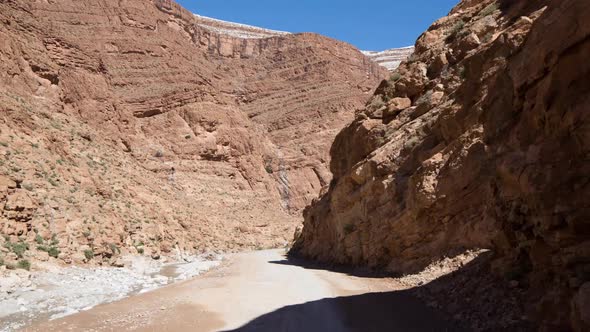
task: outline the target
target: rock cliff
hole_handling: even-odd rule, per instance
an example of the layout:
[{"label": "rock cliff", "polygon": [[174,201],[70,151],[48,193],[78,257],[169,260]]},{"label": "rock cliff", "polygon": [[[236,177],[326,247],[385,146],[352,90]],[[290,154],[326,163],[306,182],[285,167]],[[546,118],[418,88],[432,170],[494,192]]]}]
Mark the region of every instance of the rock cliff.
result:
[{"label": "rock cliff", "polygon": [[410,55],[414,52],[414,47],[402,47],[404,48],[391,49],[383,51],[361,51],[372,60],[391,71],[397,68],[403,61],[407,60]]},{"label": "rock cliff", "polygon": [[[590,3],[582,0],[494,1],[464,0],[445,17],[435,22],[416,42],[414,55],[381,84],[364,110],[357,112],[355,120],[339,133],[331,149],[331,169],[334,179],[319,198],[306,209],[304,227],[291,252],[324,261],[383,268],[401,274],[417,272],[438,259],[476,248],[491,249],[495,254],[491,270],[526,293],[523,319],[545,330],[588,330],[590,321],[588,314],[590,271],[590,176],[590,116],[587,109],[590,104],[589,65],[587,58],[590,53]],[[509,325],[494,328],[515,328]]]},{"label": "rock cliff", "polygon": [[168,0],[78,1],[10,1],[0,1],[0,222],[2,261],[11,267],[25,259],[58,259],[65,262],[92,262],[118,264],[117,257],[123,253],[140,253],[155,257],[213,250],[241,250],[284,245],[298,222],[295,214],[331,179],[327,169],[329,145],[337,132],[353,118],[354,109],[362,107],[386,72],[350,45],[313,34],[281,34],[252,39],[224,34],[212,28],[212,21],[198,17]]}]

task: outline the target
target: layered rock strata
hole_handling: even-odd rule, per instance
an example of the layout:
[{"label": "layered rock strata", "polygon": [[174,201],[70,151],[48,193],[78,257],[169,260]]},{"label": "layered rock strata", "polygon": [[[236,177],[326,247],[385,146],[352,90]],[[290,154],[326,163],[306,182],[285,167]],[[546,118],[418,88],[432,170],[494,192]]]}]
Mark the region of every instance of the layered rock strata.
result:
[{"label": "layered rock strata", "polygon": [[327,167],[329,146],[336,132],[352,119],[354,108],[361,108],[386,72],[350,45],[312,34],[283,35],[251,39],[220,34],[174,2],[165,0],[83,1],[8,1],[0,2],[0,221],[3,252],[0,256],[11,266],[26,259],[113,263],[120,254],[139,253],[156,257],[214,250],[239,250],[283,246],[297,223],[297,213],[330,177]]}]

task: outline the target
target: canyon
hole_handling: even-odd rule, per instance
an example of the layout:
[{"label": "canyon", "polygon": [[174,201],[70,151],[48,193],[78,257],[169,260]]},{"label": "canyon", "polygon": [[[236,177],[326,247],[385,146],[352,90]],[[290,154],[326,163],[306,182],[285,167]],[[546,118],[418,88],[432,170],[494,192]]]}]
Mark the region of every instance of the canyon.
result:
[{"label": "canyon", "polygon": [[[159,277],[119,272],[139,258],[163,266],[174,261],[198,266],[222,266],[189,282],[129,299],[40,326],[39,330],[60,327],[110,329],[123,320],[136,329],[165,328],[150,318],[169,314],[167,302],[178,316],[177,328],[188,328],[196,310],[213,318],[201,330],[294,327],[322,330],[353,330],[373,316],[388,328],[403,326],[427,331],[435,326],[480,331],[585,331],[590,329],[590,148],[589,89],[590,4],[583,0],[464,0],[422,34],[413,46],[382,51],[360,51],[351,45],[313,33],[294,33],[223,21],[191,13],[172,0],[0,1],[0,299],[14,293],[13,279],[28,280],[46,270],[86,266],[123,280],[135,278],[152,286]],[[314,313],[314,307],[331,319],[323,325],[292,318]],[[254,311],[246,300],[228,309],[227,302],[254,298],[253,291],[265,298]],[[146,303],[150,320],[139,310],[132,320],[128,313],[139,303]],[[384,307],[396,312],[411,304],[394,322]],[[211,291],[210,296],[185,298],[181,294]],[[263,251],[272,248],[288,248],[288,258],[280,250]]]},{"label": "canyon", "polygon": [[12,267],[24,258],[80,263],[117,264],[118,257],[132,252],[157,257],[216,251],[234,251],[282,246],[289,242],[300,218],[299,213],[332,178],[328,169],[329,147],[337,132],[353,119],[354,110],[362,107],[380,81],[389,73],[350,45],[311,33],[292,34],[227,23],[194,15],[172,1],[129,1],[86,2],[62,1],[58,3],[10,1],[1,2],[0,76],[2,117],[0,121],[0,187],[3,260]]}]

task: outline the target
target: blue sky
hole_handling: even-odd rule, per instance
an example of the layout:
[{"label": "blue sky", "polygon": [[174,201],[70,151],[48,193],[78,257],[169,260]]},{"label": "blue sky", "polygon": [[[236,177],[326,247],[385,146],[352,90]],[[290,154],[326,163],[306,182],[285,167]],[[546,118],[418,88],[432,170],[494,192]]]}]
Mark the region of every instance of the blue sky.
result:
[{"label": "blue sky", "polygon": [[460,0],[294,0],[176,0],[184,7],[195,13],[224,20],[293,32],[315,32],[348,42],[363,50],[381,50],[396,47],[413,45],[417,37],[430,26],[432,22],[448,13]]}]

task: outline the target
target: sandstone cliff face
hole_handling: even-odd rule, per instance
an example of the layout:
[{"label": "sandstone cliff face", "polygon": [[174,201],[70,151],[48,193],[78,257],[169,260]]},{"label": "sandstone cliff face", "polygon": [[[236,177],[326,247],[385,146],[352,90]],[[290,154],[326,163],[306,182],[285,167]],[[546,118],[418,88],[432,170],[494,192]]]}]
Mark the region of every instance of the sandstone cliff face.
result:
[{"label": "sandstone cliff face", "polygon": [[447,16],[437,21],[417,41],[415,54],[394,73],[390,80],[382,83],[372,100],[336,138],[331,151],[331,170],[335,178],[323,194],[306,209],[304,227],[293,248],[293,252],[324,261],[380,267],[399,273],[415,272],[442,256],[451,256],[466,249],[489,248],[495,252],[494,272],[508,280],[516,280],[528,293],[527,318],[548,330],[574,328],[580,331],[588,330],[588,283],[590,279],[589,205],[590,183],[590,117],[587,109],[590,102],[589,78],[590,26],[584,23],[590,16],[590,3],[579,0],[557,1],[480,1],[464,0]]},{"label": "sandstone cliff face", "polygon": [[[386,73],[350,45],[311,34],[244,39],[223,35],[199,25],[199,19],[170,0],[87,1],[1,1],[0,5],[0,231],[4,236],[1,256],[12,262],[23,256],[47,259],[54,255],[67,262],[97,261],[114,263],[119,253],[133,252],[158,255],[211,250],[240,250],[283,245],[297,223],[293,213],[305,205],[330,178],[327,168],[329,146],[335,134],[371,96],[373,88]],[[23,243],[30,249],[17,255],[12,248]]]}]

